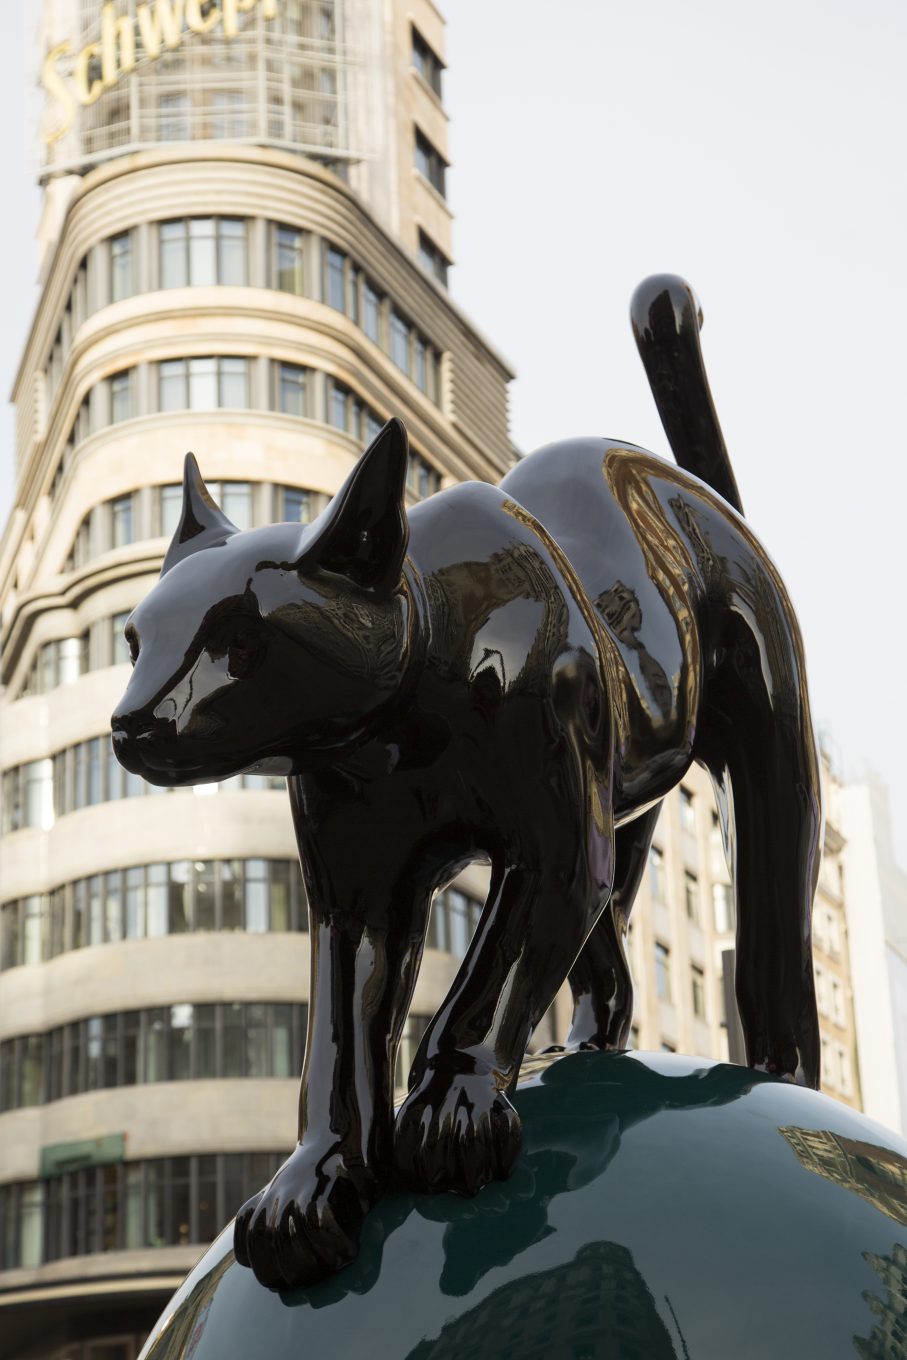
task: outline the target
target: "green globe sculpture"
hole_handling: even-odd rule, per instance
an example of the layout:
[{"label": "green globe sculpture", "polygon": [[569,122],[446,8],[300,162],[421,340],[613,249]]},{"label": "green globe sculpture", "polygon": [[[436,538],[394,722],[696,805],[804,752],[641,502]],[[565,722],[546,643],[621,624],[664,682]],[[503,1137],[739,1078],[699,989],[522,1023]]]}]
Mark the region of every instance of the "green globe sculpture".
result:
[{"label": "green globe sculpture", "polygon": [[232,1226],[221,1234],[177,1292],[145,1346],[140,1360],[348,1360],[700,1360],[904,1360],[907,1355],[907,1143],[896,1134],[820,1094],[735,1066],[666,1054],[580,1052],[528,1061],[514,1098],[524,1126],[523,1150],[510,1180],[486,1187],[475,1199],[390,1192],[368,1216],[357,1261],[311,1289],[268,1290],[234,1260]]}]

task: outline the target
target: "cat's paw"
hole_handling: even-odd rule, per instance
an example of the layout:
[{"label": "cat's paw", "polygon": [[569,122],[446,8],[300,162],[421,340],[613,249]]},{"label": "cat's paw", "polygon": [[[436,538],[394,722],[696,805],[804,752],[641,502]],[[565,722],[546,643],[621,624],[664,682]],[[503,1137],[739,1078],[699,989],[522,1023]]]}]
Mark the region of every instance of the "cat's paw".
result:
[{"label": "cat's paw", "polygon": [[412,1188],[432,1192],[447,1190],[470,1197],[492,1179],[508,1178],[521,1147],[521,1118],[505,1095],[497,1088],[491,1075],[471,1073],[452,1073],[439,1068],[427,1071],[422,1081],[410,1092],[398,1111],[395,1130],[394,1152],[397,1169]]},{"label": "cat's paw", "polygon": [[301,1143],[264,1189],[247,1201],[237,1214],[234,1227],[234,1253],[239,1264],[250,1267],[260,1283],[273,1288],[310,1285],[343,1268],[356,1257],[362,1221],[381,1191],[377,1179],[362,1166],[348,1167],[339,1148],[311,1150]]}]

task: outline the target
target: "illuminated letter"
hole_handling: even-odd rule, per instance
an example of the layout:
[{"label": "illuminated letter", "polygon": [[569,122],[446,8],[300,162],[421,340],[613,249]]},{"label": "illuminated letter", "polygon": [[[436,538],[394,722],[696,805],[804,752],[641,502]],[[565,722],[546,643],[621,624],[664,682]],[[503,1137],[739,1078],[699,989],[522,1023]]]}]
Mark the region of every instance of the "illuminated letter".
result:
[{"label": "illuminated letter", "polygon": [[[238,35],[239,29],[237,18],[238,13],[250,11],[258,4],[258,0],[223,0],[224,37],[234,37]],[[267,14],[266,17],[273,17]],[[271,0],[266,0],[267,4]]]},{"label": "illuminated letter", "polygon": [[42,76],[44,86],[48,93],[62,104],[64,112],[60,125],[46,137],[47,144],[51,144],[62,136],[71,125],[75,104],[70,92],[56,69],[56,62],[70,50],[70,42],[63,42],[49,52],[44,62]]},{"label": "illuminated letter", "polygon": [[103,83],[99,76],[92,79],[89,85],[89,66],[98,59],[101,49],[99,43],[91,43],[85,46],[77,57],[73,72],[73,79],[78,102],[84,106],[88,106],[97,101],[103,91]]},{"label": "illuminated letter", "polygon": [[212,5],[211,11],[205,19],[201,12],[201,0],[186,0],[186,20],[188,28],[193,32],[202,33],[208,32],[217,24],[221,17],[221,12],[216,5]]},{"label": "illuminated letter", "polygon": [[153,11],[147,2],[137,5],[136,16],[144,50],[148,58],[154,60],[160,56],[163,36],[163,42],[169,48],[176,48],[180,43],[183,15],[183,0],[158,0]]},{"label": "illuminated letter", "polygon": [[[102,81],[105,88],[111,87],[120,77],[132,71],[135,66],[135,43],[134,22],[131,16],[116,18],[114,14],[114,4],[110,0],[102,7],[101,20]],[[117,47],[121,58],[117,61]]]}]

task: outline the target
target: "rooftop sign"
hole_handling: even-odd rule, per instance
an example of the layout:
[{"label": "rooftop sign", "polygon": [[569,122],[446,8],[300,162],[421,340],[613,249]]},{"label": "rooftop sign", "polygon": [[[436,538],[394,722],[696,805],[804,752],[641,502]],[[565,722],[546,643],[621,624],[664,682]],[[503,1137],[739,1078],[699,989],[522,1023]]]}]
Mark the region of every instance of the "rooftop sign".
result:
[{"label": "rooftop sign", "polygon": [[44,88],[62,107],[61,121],[44,138],[49,145],[57,140],[70,128],[77,107],[92,105],[124,76],[134,70],[139,59],[156,60],[164,51],[179,48],[189,33],[206,34],[220,28],[224,38],[236,37],[240,31],[240,15],[260,7],[266,20],[276,17],[279,0],[146,0],[136,5],[135,14],[117,16],[113,0],[101,5],[100,40],[88,43],[68,62],[73,46],[67,39],[49,51],[43,65],[42,77]]}]

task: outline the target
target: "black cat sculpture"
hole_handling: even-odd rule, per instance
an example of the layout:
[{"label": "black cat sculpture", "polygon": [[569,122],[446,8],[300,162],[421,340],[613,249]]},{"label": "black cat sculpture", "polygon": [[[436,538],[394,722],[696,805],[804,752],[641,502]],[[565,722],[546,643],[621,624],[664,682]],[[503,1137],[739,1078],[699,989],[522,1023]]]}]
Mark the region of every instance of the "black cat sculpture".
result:
[{"label": "black cat sculpture", "polygon": [[[508,1098],[531,1034],[567,976],[576,999],[570,1047],[625,1047],[633,1000],[623,941],[662,798],[698,760],[714,779],[738,906],[737,993],[750,1066],[817,1087],[818,1035],[811,962],[810,915],[820,852],[821,797],[798,625],[779,575],[745,522],[701,362],[696,302],[682,280],[662,275],[644,282],[632,301],[636,336],[679,468],[637,447],[596,437],[553,444],[520,461],[499,485],[458,484],[405,511],[407,437],[400,421],[390,420],[317,521],[238,531],[209,498],[192,455],[186,457],[183,514],[157,583],[125,628],[135,669],[112,723],[116,754],[125,767],[158,785],[192,784],[250,770],[286,773],[312,919],[310,1017],[300,1094],[298,1144],[271,1182],[237,1214],[235,1254],[266,1285],[310,1284],[355,1257],[361,1222],[394,1169],[417,1189],[472,1194],[493,1177],[507,1177],[520,1148],[520,1122]],[[491,888],[474,938],[450,991],[422,1040],[396,1120],[393,1103],[394,1058],[420,964],[432,894],[472,861],[491,861]]]}]

